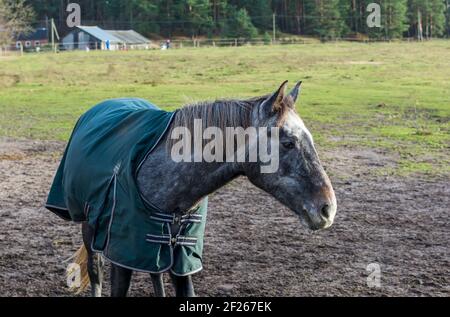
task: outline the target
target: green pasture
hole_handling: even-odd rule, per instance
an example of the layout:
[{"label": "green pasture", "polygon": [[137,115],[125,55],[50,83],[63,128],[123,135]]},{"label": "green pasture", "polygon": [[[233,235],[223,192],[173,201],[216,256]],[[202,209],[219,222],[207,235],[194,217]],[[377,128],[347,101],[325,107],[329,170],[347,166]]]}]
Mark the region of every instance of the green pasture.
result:
[{"label": "green pasture", "polygon": [[78,116],[93,105],[107,98],[130,96],[142,97],[170,110],[195,101],[218,98],[257,96],[274,91],[283,80],[288,79],[293,83],[302,79],[304,83],[298,110],[313,134],[320,150],[328,148],[342,149],[363,147],[382,149],[398,157],[398,167],[393,170],[381,169],[383,173],[409,174],[418,172],[432,174],[448,174],[450,170],[450,41],[432,41],[421,43],[390,43],[368,44],[344,43],[214,48],[191,48],[163,51],[95,52],[73,52],[30,54],[20,57],[0,57],[0,136],[56,140],[67,140]]}]

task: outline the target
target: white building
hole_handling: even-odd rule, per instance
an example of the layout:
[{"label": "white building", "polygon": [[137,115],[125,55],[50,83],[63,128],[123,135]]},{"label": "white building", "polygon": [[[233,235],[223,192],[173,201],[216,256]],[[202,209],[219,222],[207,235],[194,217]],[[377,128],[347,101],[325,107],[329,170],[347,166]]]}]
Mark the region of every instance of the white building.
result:
[{"label": "white building", "polygon": [[121,30],[104,30],[96,26],[78,26],[62,39],[62,47],[66,50],[74,50],[78,49],[82,50],[91,49],[108,50],[131,49],[149,49],[151,41],[133,30],[119,31]]}]

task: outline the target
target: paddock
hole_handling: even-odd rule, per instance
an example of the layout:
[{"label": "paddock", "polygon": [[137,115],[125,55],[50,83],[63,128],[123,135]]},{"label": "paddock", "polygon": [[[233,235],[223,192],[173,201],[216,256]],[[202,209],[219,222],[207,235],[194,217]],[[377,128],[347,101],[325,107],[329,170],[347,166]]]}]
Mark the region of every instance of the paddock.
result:
[{"label": "paddock", "polygon": [[[205,238],[203,271],[193,276],[198,296],[450,296],[449,242],[450,238],[449,210],[450,200],[449,124],[450,110],[448,97],[450,90],[448,78],[450,41],[434,41],[425,43],[333,44],[290,45],[280,47],[204,48],[141,52],[77,52],[54,55],[50,53],[0,59],[0,251],[0,296],[70,296],[64,275],[68,259],[81,243],[80,225],[66,223],[43,208],[46,196],[72,127],[81,113],[103,99],[130,95],[150,99],[170,111],[192,100],[242,96],[251,97],[270,92],[287,76],[290,81],[303,80],[305,88],[297,109],[314,136],[318,152],[336,191],[338,211],[333,227],[316,233],[305,229],[291,211],[241,177],[211,195]],[[151,296],[153,292],[149,274],[135,273],[129,296]],[[109,294],[109,284],[107,280],[103,293]]]}]

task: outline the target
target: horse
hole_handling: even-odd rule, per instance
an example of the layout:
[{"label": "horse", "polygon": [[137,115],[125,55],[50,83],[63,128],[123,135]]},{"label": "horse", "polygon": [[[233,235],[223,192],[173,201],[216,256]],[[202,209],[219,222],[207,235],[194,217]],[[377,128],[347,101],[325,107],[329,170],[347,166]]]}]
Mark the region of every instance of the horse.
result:
[{"label": "horse", "polygon": [[[337,205],[335,194],[331,182],[322,165],[314,145],[313,137],[296,111],[296,103],[301,91],[301,82],[297,83],[291,91],[287,93],[287,80],[272,93],[256,98],[218,100],[187,105],[176,110],[167,130],[151,152],[143,161],[136,175],[136,184],[145,199],[169,214],[183,214],[192,209],[203,198],[239,176],[245,176],[253,184],[271,195],[294,212],[304,226],[312,230],[324,229],[331,226],[336,215]],[[257,138],[270,137],[274,128],[277,128],[279,142],[268,146],[275,146],[279,156],[279,165],[277,169],[268,173],[262,173],[263,160],[258,156],[256,161],[234,161],[208,162],[204,160],[180,161],[173,160],[170,149],[173,144],[172,133],[179,127],[192,127],[195,119],[203,121],[203,131],[210,127],[217,127],[223,130],[230,127],[246,129],[250,127],[272,129],[259,134]],[[88,222],[82,221],[83,246],[76,252],[74,262],[80,265],[82,274],[80,290],[85,289],[90,282],[92,296],[101,297],[104,262],[102,256],[91,249],[94,236],[94,229]],[[134,269],[111,262],[111,297],[123,297],[127,295]],[[169,272],[176,292],[176,296],[187,297],[196,296],[191,275],[182,276]],[[150,273],[155,295],[162,297],[166,296],[162,272]],[[245,144],[247,154],[251,145]],[[234,146],[233,151],[239,150]]]}]

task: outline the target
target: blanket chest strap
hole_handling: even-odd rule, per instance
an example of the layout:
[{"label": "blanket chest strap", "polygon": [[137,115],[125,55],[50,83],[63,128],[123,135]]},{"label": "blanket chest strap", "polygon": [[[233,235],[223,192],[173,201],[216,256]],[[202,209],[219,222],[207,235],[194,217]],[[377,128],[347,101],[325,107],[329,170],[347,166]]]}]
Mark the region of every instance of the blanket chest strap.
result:
[{"label": "blanket chest strap", "polygon": [[146,237],[147,235],[146,241],[152,243],[166,244],[167,245],[175,246],[179,245],[184,246],[195,246],[197,242],[198,239],[195,237],[191,237],[179,235],[175,236],[177,237],[172,237],[169,235],[159,235],[147,234]]},{"label": "blanket chest strap", "polygon": [[150,219],[166,223],[174,224],[195,223],[201,223],[202,221],[202,215],[200,214],[190,213],[182,215],[171,214],[157,213],[152,213],[152,215],[150,215]]}]

